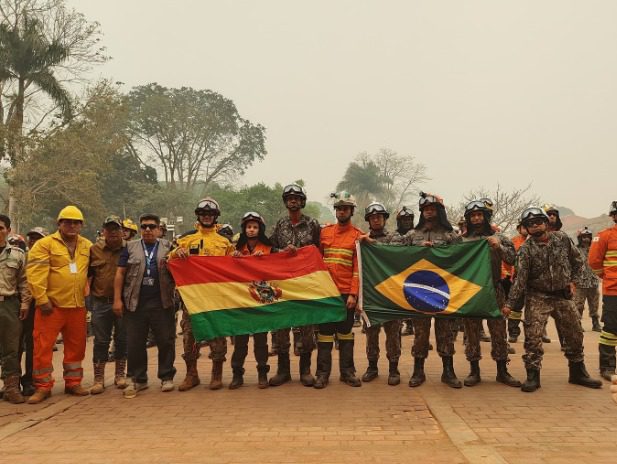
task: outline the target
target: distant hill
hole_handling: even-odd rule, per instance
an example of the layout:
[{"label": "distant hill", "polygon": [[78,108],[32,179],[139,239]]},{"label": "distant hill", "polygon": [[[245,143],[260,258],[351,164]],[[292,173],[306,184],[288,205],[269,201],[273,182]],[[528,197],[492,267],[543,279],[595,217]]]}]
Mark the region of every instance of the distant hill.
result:
[{"label": "distant hill", "polygon": [[600,231],[612,225],[613,221],[609,216],[604,214],[594,218],[587,218],[578,216],[574,214],[565,215],[561,212],[561,219],[563,223],[563,231],[575,238],[577,231],[587,227],[595,234]]}]

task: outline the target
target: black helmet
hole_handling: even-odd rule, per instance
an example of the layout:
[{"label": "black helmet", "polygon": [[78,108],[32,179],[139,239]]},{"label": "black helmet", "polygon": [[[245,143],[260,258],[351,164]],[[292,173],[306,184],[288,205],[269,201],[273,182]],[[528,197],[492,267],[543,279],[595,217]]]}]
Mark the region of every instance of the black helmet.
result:
[{"label": "black helmet", "polygon": [[467,219],[472,212],[477,211],[483,212],[486,218],[487,215],[489,221],[493,211],[492,208],[492,201],[490,204],[490,208],[487,204],[486,199],[481,199],[479,200],[474,200],[468,203],[465,207],[464,217]]},{"label": "black helmet", "polygon": [[389,218],[390,214],[386,209],[384,205],[378,202],[374,202],[370,204],[365,208],[365,221],[367,221],[371,215],[379,214],[383,215],[386,220]]},{"label": "black helmet", "polygon": [[431,205],[443,205],[443,203],[442,199],[435,195],[428,193],[420,192],[419,207],[419,208],[421,212],[424,207]]},{"label": "black helmet", "polygon": [[305,189],[301,186],[297,184],[288,184],[283,189],[282,198],[284,202],[287,198],[287,197],[292,195],[300,197],[302,200],[301,205],[303,209],[306,204],[306,200],[307,198]]},{"label": "black helmet", "polygon": [[612,201],[609,208],[609,215],[612,215],[617,214],[617,201]]},{"label": "black helmet", "polygon": [[195,215],[197,216],[209,214],[214,214],[217,218],[220,214],[220,208],[218,202],[212,198],[208,197],[201,199],[195,209]]},{"label": "black helmet", "polygon": [[527,227],[528,221],[537,218],[541,218],[547,223],[549,222],[549,218],[544,210],[538,207],[530,207],[526,209],[521,213],[520,221],[523,226]]}]

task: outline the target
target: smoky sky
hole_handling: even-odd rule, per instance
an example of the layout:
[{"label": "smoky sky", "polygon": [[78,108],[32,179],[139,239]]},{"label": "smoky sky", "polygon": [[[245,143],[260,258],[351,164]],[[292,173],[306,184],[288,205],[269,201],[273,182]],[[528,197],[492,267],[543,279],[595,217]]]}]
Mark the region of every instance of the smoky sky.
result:
[{"label": "smoky sky", "polygon": [[361,151],[374,152],[383,147],[411,155],[427,166],[430,179],[422,188],[443,195],[447,202],[458,202],[464,193],[478,186],[514,188],[530,185],[543,200],[570,207],[585,217],[605,213],[611,200],[617,199],[615,176],[617,144],[617,2],[613,1],[360,1],[252,1],[72,0],[70,4],[101,25],[111,61],[95,70],[93,77],[108,77],[125,83],[125,89],[150,82],[176,87],[210,88],[234,100],[242,116],[266,126],[268,155],[264,161],[251,167],[241,183],[284,183],[303,177],[311,198],[324,202],[341,178],[348,163]]}]

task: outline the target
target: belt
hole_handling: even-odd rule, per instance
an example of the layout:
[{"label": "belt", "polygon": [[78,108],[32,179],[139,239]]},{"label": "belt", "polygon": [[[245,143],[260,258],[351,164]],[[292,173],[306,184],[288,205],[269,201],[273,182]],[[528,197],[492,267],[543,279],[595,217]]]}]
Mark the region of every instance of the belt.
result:
[{"label": "belt", "polygon": [[97,300],[105,303],[112,304],[114,300],[114,298],[113,297],[109,297],[101,296],[103,297],[95,296],[93,294],[93,298]]},{"label": "belt", "polygon": [[12,295],[8,296],[0,295],[0,301],[6,301],[11,299],[16,298],[16,295]]}]

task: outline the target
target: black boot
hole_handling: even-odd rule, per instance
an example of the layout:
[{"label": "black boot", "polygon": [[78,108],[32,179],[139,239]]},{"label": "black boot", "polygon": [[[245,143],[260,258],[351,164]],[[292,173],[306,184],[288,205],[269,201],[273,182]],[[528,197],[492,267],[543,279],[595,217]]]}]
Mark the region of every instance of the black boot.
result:
[{"label": "black boot", "polygon": [[259,365],[257,366],[258,376],[258,388],[263,389],[268,388],[269,384],[268,381],[267,374],[269,371],[270,367],[269,365],[265,365],[261,366]]},{"label": "black boot", "polygon": [[355,375],[355,371],[353,357],[354,340],[349,340],[345,339],[343,340],[339,340],[339,358],[340,380],[346,384],[353,387],[361,387],[361,381]]},{"label": "black boot", "polygon": [[313,387],[315,380],[310,371],[311,365],[311,353],[300,353],[300,362],[299,366],[300,378],[302,384],[307,387]]},{"label": "black boot", "polygon": [[497,367],[497,372],[496,381],[512,387],[517,387],[515,388],[521,387],[521,382],[511,376],[507,368],[507,360],[502,360],[500,361],[496,361]]},{"label": "black boot", "polygon": [[590,388],[601,388],[602,384],[601,380],[593,379],[591,378],[586,370],[585,365],[583,361],[579,362],[573,363],[571,361],[569,364],[569,369],[570,373],[569,378],[569,383],[579,385]]},{"label": "black boot", "polygon": [[599,344],[599,355],[600,373],[602,378],[610,382],[613,374],[614,376],[616,369],[616,347],[602,344]]},{"label": "black boot", "polygon": [[332,365],[332,356],[333,342],[318,342],[318,347],[316,373],[316,378],[313,387],[318,389],[322,389],[326,387],[328,383]]},{"label": "black boot", "polygon": [[426,379],[424,369],[425,358],[414,358],[414,367],[412,375],[409,381],[409,387],[417,387],[424,383]]},{"label": "black boot", "polygon": [[243,384],[243,380],[244,368],[240,368],[234,367],[233,370],[233,377],[231,382],[229,385],[229,389],[236,389],[242,386]]},{"label": "black boot", "polygon": [[481,382],[479,363],[477,359],[476,361],[470,361],[470,372],[468,376],[464,380],[464,385],[468,387],[474,386]]},{"label": "black boot", "polygon": [[593,318],[592,316],[592,331],[599,332],[603,331],[602,330],[599,320],[598,316],[594,316]]},{"label": "black boot", "polygon": [[393,386],[399,385],[400,383],[400,373],[398,369],[398,361],[391,361],[389,364],[389,368],[388,385]]},{"label": "black boot", "polygon": [[377,360],[369,360],[369,363],[366,371],[362,377],[362,382],[369,382],[373,380],[378,377],[378,369]]},{"label": "black boot", "polygon": [[291,381],[290,368],[290,362],[289,353],[285,353],[279,352],[278,359],[277,374],[269,380],[270,386],[278,386],[282,385],[287,382]]},{"label": "black boot", "polygon": [[527,368],[527,377],[526,381],[522,384],[521,389],[524,392],[533,392],[537,390],[537,389],[541,387],[540,378],[540,369]]},{"label": "black boot", "polygon": [[456,376],[454,369],[453,362],[453,358],[450,356],[442,356],[443,372],[441,377],[441,381],[451,387],[458,389],[463,387],[462,383]]}]

